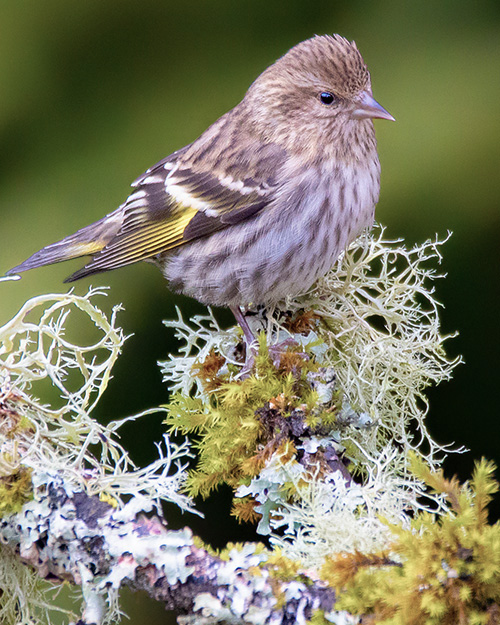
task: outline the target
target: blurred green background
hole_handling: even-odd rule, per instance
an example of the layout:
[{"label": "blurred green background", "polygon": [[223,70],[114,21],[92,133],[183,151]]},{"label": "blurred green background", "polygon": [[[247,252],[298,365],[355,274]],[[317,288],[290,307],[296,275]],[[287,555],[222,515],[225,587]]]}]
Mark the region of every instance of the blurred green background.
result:
[{"label": "blurred green background", "polygon": [[[437,284],[444,332],[459,331],[461,335],[449,343],[450,354],[463,353],[466,363],[457,370],[453,381],[430,391],[429,428],[442,443],[454,441],[471,449],[468,454],[448,458],[447,469],[469,478],[474,459],[483,455],[500,463],[499,381],[500,111],[500,5],[499,1],[363,1],[235,0],[176,2],[168,0],[87,0],[78,3],[65,0],[0,0],[0,274],[41,247],[114,210],[127,196],[130,182],[156,161],[196,138],[213,121],[241,99],[250,83],[263,69],[294,44],[317,33],[338,32],[356,41],[371,71],[375,97],[397,118],[397,123],[376,122],[382,168],[382,192],[376,215],[392,237],[402,236],[410,243],[454,231],[445,248],[442,268],[449,276]],[[157,269],[144,264],[87,279],[75,286],[83,294],[90,285],[111,285],[104,309],[122,301],[126,310],[119,317],[124,329],[135,336],[128,340],[109,389],[98,410],[103,419],[126,415],[165,401],[167,397],[156,362],[175,349],[171,334],[160,322],[174,315],[174,305],[180,305],[185,316],[204,309],[194,301],[171,295]],[[28,272],[19,283],[0,283],[0,324],[6,322],[30,296],[66,290],[61,281],[79,266],[78,261]],[[217,501],[204,505],[208,518],[195,522],[196,531],[216,545],[254,535],[248,528],[219,524],[230,503],[224,491]],[[125,437],[139,463],[150,461],[155,454],[152,440],[161,438],[161,417],[150,418],[151,431],[130,428]],[[145,621],[144,601],[134,596],[126,602],[134,624]],[[148,603],[149,623],[165,622],[164,610]],[[172,520],[178,526],[192,521],[186,517]],[[223,310],[220,317],[230,323],[232,317]],[[500,513],[498,500],[492,512]]]}]

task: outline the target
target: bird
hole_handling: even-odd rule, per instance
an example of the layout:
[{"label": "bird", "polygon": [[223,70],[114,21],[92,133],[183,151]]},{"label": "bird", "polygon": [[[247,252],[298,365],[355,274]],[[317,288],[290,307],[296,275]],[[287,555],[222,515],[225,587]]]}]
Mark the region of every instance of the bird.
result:
[{"label": "bird", "polygon": [[244,314],[253,307],[274,305],[286,297],[300,295],[332,268],[340,254],[366,228],[372,226],[380,189],[380,169],[373,119],[395,120],[373,97],[370,74],[355,42],[336,34],[315,36],[295,45],[256,78],[240,102],[216,121],[194,141],[164,158],[131,183],[133,190],[123,204],[103,218],[42,249],[5,273],[11,277],[30,269],[79,257],[90,256],[90,261],[64,281],[68,282],[142,261],[150,261],[160,268],[171,290],[190,296],[205,304],[231,308],[249,343],[254,338]]}]

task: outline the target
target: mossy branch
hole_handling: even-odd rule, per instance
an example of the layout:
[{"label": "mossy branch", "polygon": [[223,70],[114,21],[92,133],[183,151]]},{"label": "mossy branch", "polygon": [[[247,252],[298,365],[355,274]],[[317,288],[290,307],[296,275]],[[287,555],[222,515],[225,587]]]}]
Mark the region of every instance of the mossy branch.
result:
[{"label": "mossy branch", "polygon": [[[91,302],[96,293],[35,298],[0,331],[1,384],[0,407],[0,532],[0,587],[15,580],[15,594],[0,596],[0,618],[5,623],[27,623],[32,616],[50,623],[50,605],[36,579],[67,580],[82,588],[82,623],[118,621],[117,593],[123,584],[143,589],[179,613],[179,623],[370,623],[498,623],[500,599],[500,526],[487,524],[487,507],[497,488],[491,463],[479,463],[469,485],[444,477],[439,464],[449,449],[432,441],[425,427],[425,387],[448,379],[459,360],[446,358],[432,286],[440,243],[432,240],[408,250],[401,242],[387,241],[381,228],[355,242],[335,269],[302,298],[249,318],[259,341],[251,362],[245,356],[241,332],[236,328],[222,330],[210,310],[208,316],[170,322],[181,341],[180,353],[162,365],[173,396],[165,410],[167,429],[196,436],[197,467],[186,474],[189,445],[174,446],[166,436],[157,461],[140,470],[115,439],[122,420],[103,427],[89,414],[105,388],[124,339],[113,315],[109,320]],[[190,530],[169,531],[158,503],[166,498],[193,512],[190,495],[207,495],[222,482],[234,490],[233,514],[242,521],[255,523],[269,545],[233,545],[218,555],[192,537]],[[85,313],[98,334],[84,347],[69,339],[65,329],[75,308]],[[63,397],[59,406],[46,406],[32,396],[39,379],[49,378]]]}]

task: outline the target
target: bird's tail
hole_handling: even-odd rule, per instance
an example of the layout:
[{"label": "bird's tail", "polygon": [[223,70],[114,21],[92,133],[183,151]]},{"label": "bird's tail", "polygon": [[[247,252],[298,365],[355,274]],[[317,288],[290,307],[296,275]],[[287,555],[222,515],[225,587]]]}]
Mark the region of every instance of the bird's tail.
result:
[{"label": "bird's tail", "polygon": [[35,253],[23,262],[6,272],[7,276],[14,275],[35,268],[85,256],[92,256],[101,251],[117,232],[120,224],[114,215],[108,215],[102,219],[79,230],[75,233],[43,248]]}]

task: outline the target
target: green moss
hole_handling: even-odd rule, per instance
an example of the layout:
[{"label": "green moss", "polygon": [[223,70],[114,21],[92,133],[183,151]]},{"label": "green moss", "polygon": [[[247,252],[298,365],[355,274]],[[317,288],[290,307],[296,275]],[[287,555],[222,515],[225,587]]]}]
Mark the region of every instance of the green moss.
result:
[{"label": "green moss", "polygon": [[434,492],[445,495],[451,508],[447,514],[439,515],[422,512],[412,521],[411,528],[405,529],[399,525],[388,524],[395,537],[389,553],[343,553],[328,557],[322,570],[322,575],[338,592],[339,598],[335,608],[359,615],[370,615],[375,623],[390,625],[421,625],[490,624],[498,622],[500,614],[500,524],[488,525],[487,506],[499,486],[492,477],[495,466],[484,460],[477,464],[470,485],[460,485],[457,479],[447,480],[441,471],[432,473],[424,462],[413,456],[413,469],[416,475],[425,481]]},{"label": "green moss", "polygon": [[278,548],[275,548],[264,564],[265,567],[269,572],[272,577],[281,581],[285,581],[298,580],[298,575],[301,565],[299,561],[292,560],[283,555],[282,551]]},{"label": "green moss", "polygon": [[0,477],[0,517],[6,516],[20,511],[23,505],[32,498],[32,482],[31,480],[32,470],[26,467],[20,466],[18,469],[7,476]]},{"label": "green moss", "polygon": [[308,374],[318,372],[319,366],[311,353],[303,353],[303,348],[298,345],[289,346],[279,355],[279,360],[271,359],[264,332],[259,336],[259,349],[250,375],[243,379],[230,380],[228,374],[220,375],[220,357],[216,354],[211,354],[205,363],[199,364],[194,372],[203,382],[209,392],[208,398],[188,397],[176,394],[167,407],[168,415],[166,422],[170,430],[187,435],[197,434],[199,439],[193,443],[198,453],[198,466],[189,475],[186,486],[189,495],[205,497],[223,482],[235,489],[242,484],[248,484],[251,478],[258,474],[268,457],[275,451],[293,438],[291,433],[298,420],[304,427],[330,429],[335,419],[335,405],[330,406],[328,410],[317,410],[318,396],[307,378]]},{"label": "green moss", "polygon": [[315,611],[312,617],[309,621],[307,621],[308,625],[331,625],[331,621],[330,621],[325,618],[325,614],[324,611],[319,609]]},{"label": "green moss", "polygon": [[257,543],[228,542],[224,548],[219,550],[214,550],[210,548],[209,552],[218,557],[222,560],[227,561],[231,560],[231,554],[234,550],[243,552],[244,551],[248,552],[250,547],[252,553],[256,555],[262,554],[268,552],[266,547],[263,543],[255,542]]}]

